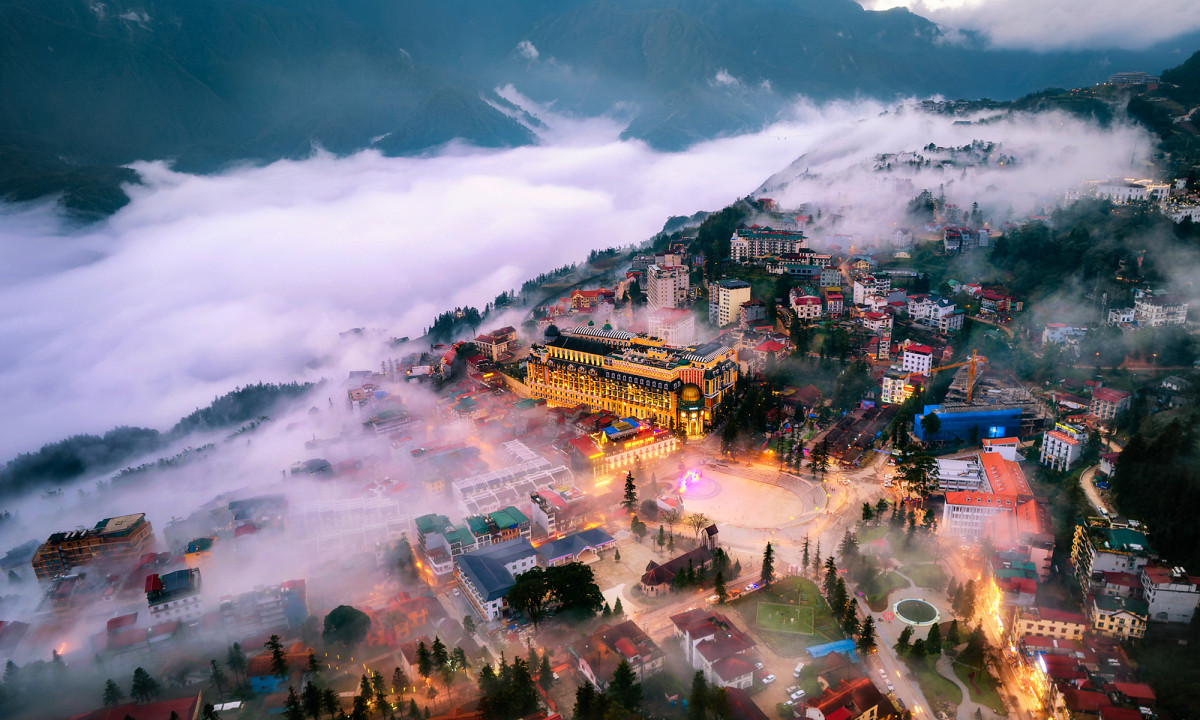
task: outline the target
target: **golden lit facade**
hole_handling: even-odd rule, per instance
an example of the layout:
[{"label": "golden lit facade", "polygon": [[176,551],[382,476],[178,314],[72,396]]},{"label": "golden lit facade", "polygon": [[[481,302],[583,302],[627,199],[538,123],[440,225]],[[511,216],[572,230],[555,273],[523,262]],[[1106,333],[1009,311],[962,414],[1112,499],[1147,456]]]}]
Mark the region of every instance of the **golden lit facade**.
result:
[{"label": "golden lit facade", "polygon": [[642,338],[617,331],[594,331],[580,327],[561,335],[552,326],[543,345],[532,347],[528,361],[526,382],[533,396],[546,399],[550,405],[573,406],[584,404],[620,415],[650,420],[663,427],[673,429],[682,428],[689,437],[701,436],[712,427],[714,415],[738,378],[736,351],[717,342],[686,348],[667,347],[655,339]]}]

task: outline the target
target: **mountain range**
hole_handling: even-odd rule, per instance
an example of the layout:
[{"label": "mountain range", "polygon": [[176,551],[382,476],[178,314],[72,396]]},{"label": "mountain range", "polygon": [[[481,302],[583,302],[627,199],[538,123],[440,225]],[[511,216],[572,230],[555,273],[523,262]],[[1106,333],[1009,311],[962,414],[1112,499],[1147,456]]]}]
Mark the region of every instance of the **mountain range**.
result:
[{"label": "mountain range", "polygon": [[907,10],[867,11],[851,0],[517,0],[501,3],[473,0],[0,0],[0,193],[21,201],[57,193],[74,212],[107,215],[128,200],[119,186],[136,178],[124,165],[137,160],[171,159],[180,170],[211,173],[235,161],[304,157],[317,146],[339,154],[373,146],[388,154],[421,153],[456,138],[488,148],[536,143],[536,134],[494,91],[505,84],[562,112],[590,115],[623,111],[629,121],[626,134],[665,150],[678,150],[702,139],[759,129],[801,93],[814,99],[919,96],[1012,98],[1047,86],[1087,86],[1123,69],[1155,72],[1183,61],[1200,45],[1200,36],[1190,34],[1139,52],[1110,50],[1040,52],[990,49],[980,36],[947,31]]}]

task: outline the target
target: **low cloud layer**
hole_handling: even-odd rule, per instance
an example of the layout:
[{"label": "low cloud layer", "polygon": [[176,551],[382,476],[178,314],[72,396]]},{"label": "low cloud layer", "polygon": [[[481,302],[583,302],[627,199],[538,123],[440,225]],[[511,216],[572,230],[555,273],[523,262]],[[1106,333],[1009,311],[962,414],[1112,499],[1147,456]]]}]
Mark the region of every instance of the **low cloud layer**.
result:
[{"label": "low cloud layer", "polygon": [[[1017,135],[1033,161],[1022,181],[1034,195],[1129,160],[1136,146],[1149,147],[1145,136],[1123,128],[1107,133],[1064,118],[956,128],[952,118],[890,113],[878,104],[798,105],[792,117],[758,133],[706,143],[679,154],[656,153],[639,142],[619,141],[620,124],[604,120],[575,121],[540,113],[547,126],[540,146],[493,152],[455,146],[422,158],[385,158],[371,151],[340,159],[326,155],[202,177],[177,173],[157,162],[138,166],[147,184],[132,190],[132,203],[103,224],[81,229],[64,228],[48,207],[10,208],[0,227],[0,457],[78,432],[98,432],[118,424],[164,426],[241,383],[341,376],[348,367],[372,368],[380,359],[339,345],[337,332],[354,327],[385,328],[393,335],[417,336],[438,312],[460,304],[481,305],[539,272],[583,258],[589,250],[641,241],[657,231],[668,216],[721,208],[807,152],[815,167],[860,174],[844,181],[843,204],[871,201],[878,191],[868,168],[875,152],[918,149],[928,142],[951,144],[973,136],[998,141]],[[1079,149],[1075,155],[1063,154],[1064,137]]]},{"label": "low cloud layer", "polygon": [[1055,0],[1051,3],[1034,0],[863,0],[862,5],[873,11],[905,6],[915,13],[952,29],[979,31],[996,47],[1042,50],[1112,48],[1136,50],[1200,29],[1200,4],[1184,0],[1145,0],[1138,2],[1123,0]]}]

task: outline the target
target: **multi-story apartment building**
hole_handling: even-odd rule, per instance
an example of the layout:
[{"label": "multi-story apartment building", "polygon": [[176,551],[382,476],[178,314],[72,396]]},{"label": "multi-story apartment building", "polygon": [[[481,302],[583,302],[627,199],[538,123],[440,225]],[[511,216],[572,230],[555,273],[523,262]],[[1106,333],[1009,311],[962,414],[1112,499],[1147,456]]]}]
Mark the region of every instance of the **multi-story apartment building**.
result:
[{"label": "multi-story apartment building", "polygon": [[799,288],[794,288],[790,294],[790,299],[793,312],[796,318],[802,321],[815,321],[820,319],[822,315],[822,303],[820,298],[814,295],[810,294]]},{"label": "multi-story apartment building", "polygon": [[474,342],[478,351],[493,361],[497,361],[517,343],[517,337],[515,329],[510,325],[476,337]]},{"label": "multi-story apartment building", "polygon": [[531,521],[546,537],[555,538],[575,532],[583,528],[585,515],[581,501],[582,493],[573,486],[566,486],[531,493]]},{"label": "multi-story apartment building", "polygon": [[544,343],[533,347],[528,360],[527,384],[534,396],[544,398],[552,405],[569,406],[584,404],[620,415],[650,420],[659,426],[674,429],[682,428],[689,436],[703,435],[712,425],[714,416],[736,381],[739,371],[735,350],[719,342],[681,348],[667,346],[661,341],[613,331],[583,335],[574,330],[561,334],[552,325],[547,331]]},{"label": "multi-story apartment building", "polygon": [[40,580],[46,580],[62,574],[77,566],[96,560],[118,563],[132,563],[144,554],[153,551],[155,542],[151,525],[142,513],[103,519],[93,528],[54,533],[35,552],[31,560],[35,575]]},{"label": "multi-story apartment building", "polygon": [[203,614],[200,594],[201,586],[201,571],[192,567],[161,575],[155,574],[146,577],[145,586],[150,620],[152,624],[165,621],[177,621],[185,624],[198,623]]},{"label": "multi-story apartment building", "polygon": [[1040,459],[1041,464],[1054,470],[1069,471],[1082,455],[1084,444],[1086,440],[1086,430],[1081,426],[1065,423],[1056,423],[1053,428],[1044,432],[1041,448]]},{"label": "multi-story apartment building", "polygon": [[702,672],[709,683],[715,686],[749,688],[753,683],[754,667],[747,656],[755,646],[754,641],[722,614],[698,609],[694,609],[670,617],[674,627],[673,635],[680,641],[686,660],[694,669]]},{"label": "multi-story apartment building", "polygon": [[1097,573],[1110,572],[1136,573],[1150,562],[1153,554],[1145,534],[1128,524],[1104,519],[1092,518],[1085,523],[1076,526],[1072,546],[1071,557],[1077,580],[1085,591],[1091,587],[1092,579]]},{"label": "multi-story apartment building", "polygon": [[751,299],[751,286],[744,281],[732,279],[725,279],[710,284],[709,322],[716,327],[723,327],[732,323],[738,319],[741,305]]},{"label": "multi-story apartment building", "polygon": [[1089,617],[1093,629],[1099,634],[1123,640],[1134,640],[1142,638],[1145,634],[1148,611],[1145,601],[1138,599],[1098,594],[1092,596],[1088,605]]},{"label": "multi-story apartment building", "polygon": [[1010,637],[1014,640],[1019,640],[1027,636],[1037,636],[1068,640],[1081,640],[1088,627],[1088,618],[1081,613],[1037,607],[1017,608],[1010,624]]},{"label": "multi-story apartment building", "polygon": [[824,289],[823,293],[825,305],[825,314],[832,316],[839,316],[843,313],[844,307],[844,298],[840,290],[835,287],[829,287]]},{"label": "multi-story apartment building", "polygon": [[1131,396],[1129,392],[1101,386],[1094,391],[1089,408],[1089,414],[1102,421],[1108,422],[1116,418],[1118,414],[1128,409],[1131,402]]},{"label": "multi-story apartment building", "polygon": [[822,269],[819,283],[821,287],[841,287],[843,278],[840,270],[835,267],[827,267]]},{"label": "multi-story apartment building", "polygon": [[646,272],[646,295],[648,304],[652,308],[682,308],[689,306],[690,277],[688,268],[680,265],[660,265],[656,264],[650,266]]},{"label": "multi-story apartment building", "polygon": [[1200,602],[1200,578],[1189,576],[1182,567],[1148,566],[1142,568],[1140,575],[1143,599],[1147,602],[1149,619],[1156,621],[1182,623],[1190,623]]},{"label": "multi-story apartment building", "polygon": [[861,305],[867,302],[868,298],[874,296],[886,296],[891,289],[891,278],[887,276],[859,275],[853,279],[852,290],[853,301],[855,305]]},{"label": "multi-story apartment building", "polygon": [[1135,299],[1134,308],[1134,320],[1139,327],[1158,327],[1166,325],[1183,325],[1186,321],[1189,304],[1173,295],[1154,296],[1147,293]]},{"label": "multi-story apartment building", "polygon": [[805,237],[802,232],[778,231],[767,228],[749,228],[736,230],[731,239],[731,259],[736,262],[752,261],[765,257],[789,254],[799,254],[805,247]]},{"label": "multi-story apartment building", "polygon": [[661,339],[667,346],[686,347],[692,345],[695,341],[696,336],[695,327],[695,315],[690,310],[682,309],[663,308],[649,312],[648,319],[649,336]]},{"label": "multi-story apartment building", "polygon": [[917,375],[893,367],[885,371],[882,378],[881,401],[885,404],[901,404],[910,398],[922,386],[923,376]]},{"label": "multi-story apartment building", "polygon": [[920,324],[935,328],[944,334],[961,330],[965,313],[956,307],[954,302],[942,296],[921,294],[908,297],[908,313],[912,320]]},{"label": "multi-story apartment building", "polygon": [[933,366],[933,350],[929,346],[913,343],[904,348],[902,358],[901,369],[907,372],[929,375]]}]

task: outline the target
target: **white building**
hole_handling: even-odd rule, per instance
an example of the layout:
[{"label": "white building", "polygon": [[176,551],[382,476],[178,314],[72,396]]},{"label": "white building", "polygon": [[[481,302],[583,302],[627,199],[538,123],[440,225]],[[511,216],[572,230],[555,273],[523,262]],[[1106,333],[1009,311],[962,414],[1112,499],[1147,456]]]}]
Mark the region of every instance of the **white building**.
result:
[{"label": "white building", "polygon": [[650,313],[648,317],[648,327],[649,335],[663,340],[668,346],[685,347],[692,345],[696,341],[695,322],[695,316],[689,309],[661,308]]},{"label": "white building", "polygon": [[839,287],[842,283],[842,275],[839,269],[832,267],[827,267],[822,269],[819,283],[821,287]]},{"label": "white building", "polygon": [[1121,180],[1107,180],[1097,185],[1096,190],[1097,196],[1110,199],[1115,202],[1121,203],[1151,200],[1159,201],[1168,199],[1170,192],[1170,185],[1152,180],[1146,179],[1125,178]]},{"label": "white building", "polygon": [[1072,342],[1077,342],[1085,336],[1087,331],[1086,327],[1073,326],[1063,323],[1049,323],[1044,327],[1041,339],[1043,344],[1051,343],[1062,344],[1066,344]]},{"label": "white building", "polygon": [[911,229],[907,228],[898,228],[891,233],[891,243],[893,248],[900,249],[904,249],[911,248],[913,244],[913,235]]},{"label": "white building", "polygon": [[1134,310],[1134,319],[1139,327],[1157,327],[1165,325],[1181,325],[1186,322],[1188,307],[1188,303],[1183,301],[1172,295],[1154,296],[1146,293],[1135,299]]},{"label": "white building", "polygon": [[663,265],[653,264],[646,271],[646,292],[648,305],[653,308],[682,308],[688,305],[690,285],[689,271],[687,267],[679,265]]},{"label": "white building", "polygon": [[723,327],[734,322],[738,319],[741,305],[751,299],[751,286],[743,280],[726,279],[710,284],[709,322],[717,327]]},{"label": "white building", "polygon": [[790,294],[790,299],[793,312],[796,318],[802,321],[812,321],[819,320],[822,315],[822,302],[820,298],[816,296],[807,294],[802,290],[798,288],[793,288]]},{"label": "white building", "polygon": [[853,301],[855,305],[861,305],[866,303],[868,297],[886,297],[891,287],[891,278],[886,276],[877,276],[868,275],[856,277],[853,282]]},{"label": "white building", "polygon": [[918,344],[910,344],[903,352],[901,367],[905,372],[918,373],[924,375],[930,374],[933,366],[933,351],[929,346]]},{"label": "white building", "polygon": [[1053,429],[1047,430],[1043,435],[1040,458],[1041,464],[1054,470],[1069,471],[1082,455],[1084,444],[1086,440],[1086,431],[1080,426],[1064,423],[1056,423]]},{"label": "white building", "polygon": [[964,312],[958,309],[953,301],[939,295],[921,295],[908,296],[908,312],[911,319],[920,324],[937,329],[943,333],[954,332],[962,328]]},{"label": "white building", "polygon": [[455,561],[455,573],[458,583],[468,600],[479,614],[487,621],[498,620],[506,606],[506,595],[514,583],[514,578],[537,565],[539,556],[536,550],[527,538],[522,537],[491,545],[459,556]]},{"label": "white building", "polygon": [[798,254],[805,246],[805,236],[801,232],[778,231],[767,228],[749,228],[736,230],[731,239],[731,259],[736,262],[743,262],[769,256],[777,256],[787,254]]},{"label": "white building", "polygon": [[946,492],[980,492],[991,493],[991,488],[987,480],[978,456],[966,459],[937,458],[936,475],[939,490]]},{"label": "white building", "polygon": [[1147,565],[1140,573],[1144,598],[1148,605],[1149,619],[1155,621],[1182,623],[1190,623],[1200,602],[1200,578],[1189,576],[1182,567],[1164,567]]}]

